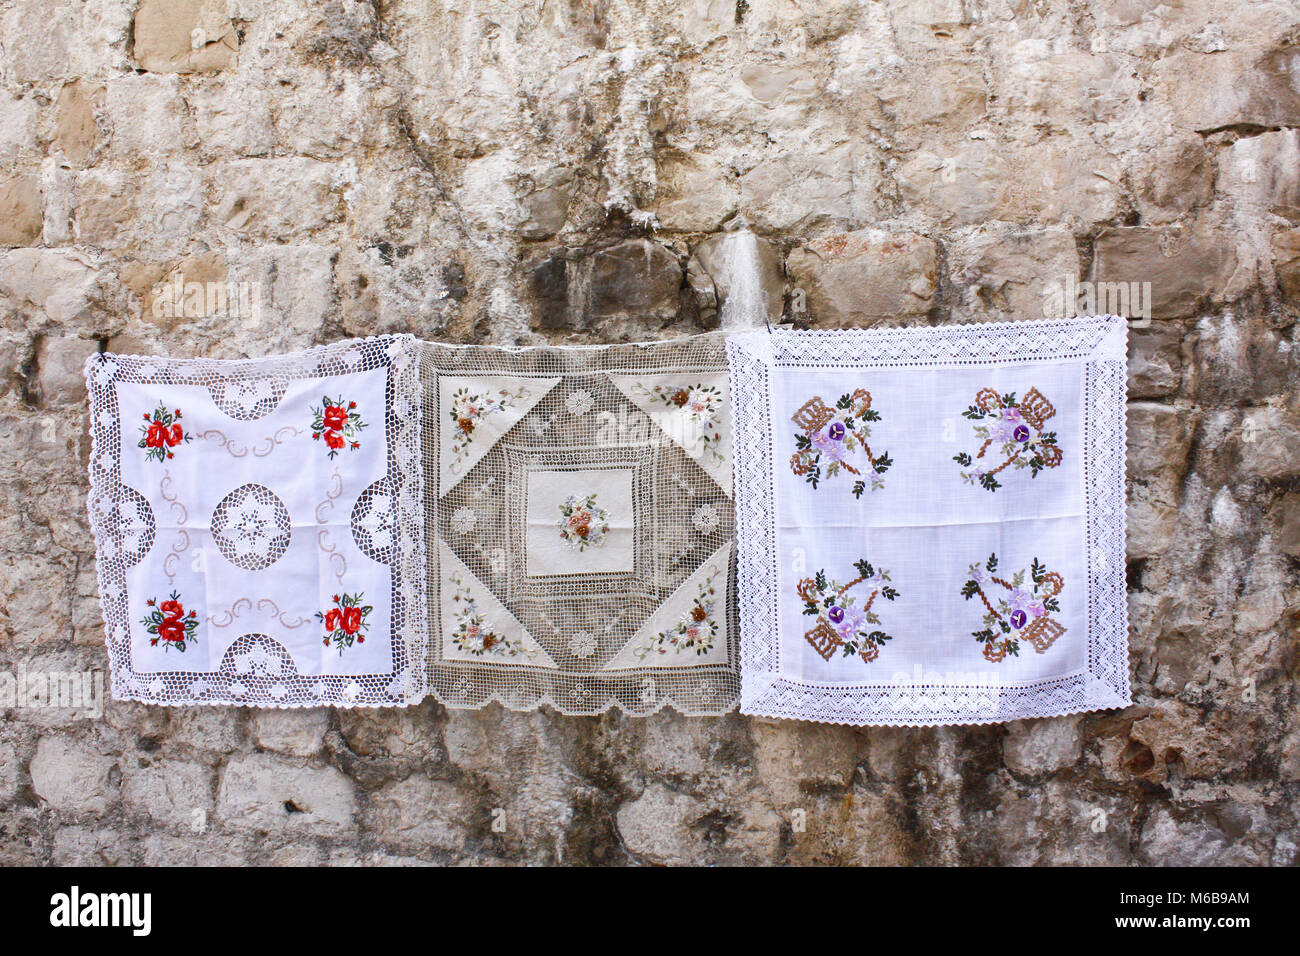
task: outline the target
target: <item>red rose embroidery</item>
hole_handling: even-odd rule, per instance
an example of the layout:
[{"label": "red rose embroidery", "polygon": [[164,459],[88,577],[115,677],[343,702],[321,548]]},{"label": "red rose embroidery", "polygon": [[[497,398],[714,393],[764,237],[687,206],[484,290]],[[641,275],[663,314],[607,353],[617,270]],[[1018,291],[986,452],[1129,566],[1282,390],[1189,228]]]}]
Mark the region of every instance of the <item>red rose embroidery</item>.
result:
[{"label": "red rose embroidery", "polygon": [[173,591],[168,599],[158,603],[153,597],[146,602],[150,609],[141,622],[147,632],[152,635],[150,642],[151,646],[157,646],[161,640],[164,650],[174,648],[183,653],[189,645],[196,643],[199,624],[196,610],[186,611],[178,592]]},{"label": "red rose embroidery", "polygon": [[350,446],[354,450],[360,447],[358,439],[361,430],[367,427],[356,409],[356,402],[350,401],[345,404],[341,398],[333,399],[323,395],[321,405],[312,409],[314,417],[312,425],[313,439],[318,440],[322,439],[329,450],[328,457],[332,459],[343,449]]},{"label": "red rose embroidery", "polygon": [[138,447],[146,450],[146,459],[163,463],[175,456],[171,449],[191,441],[193,436],[186,433],[177,420],[181,418],[181,409],[169,409],[160,403],[151,414],[147,413],[143,415],[144,423],[140,425],[141,435],[137,443]]},{"label": "red rose embroidery", "polygon": [[335,606],[326,611],[317,611],[316,616],[322,623],[327,633],[323,637],[324,646],[336,646],[340,654],[355,643],[364,643],[364,633],[369,627],[368,618],[374,607],[362,604],[363,592],[352,594],[333,595],[332,600]]},{"label": "red rose embroidery", "polygon": [[325,408],[323,417],[325,426],[328,428],[337,430],[342,429],[348,418],[347,411],[339,405],[333,405]]}]

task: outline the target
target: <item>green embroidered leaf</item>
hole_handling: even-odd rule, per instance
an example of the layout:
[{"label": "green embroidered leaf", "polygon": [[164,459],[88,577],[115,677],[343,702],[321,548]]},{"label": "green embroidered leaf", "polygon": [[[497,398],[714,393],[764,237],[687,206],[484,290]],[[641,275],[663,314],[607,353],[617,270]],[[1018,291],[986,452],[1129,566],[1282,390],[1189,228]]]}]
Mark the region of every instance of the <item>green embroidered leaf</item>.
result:
[{"label": "green embroidered leaf", "polygon": [[973,461],[970,455],[966,452],[962,452],[957,455],[953,456],[953,460],[965,467],[969,467]]},{"label": "green embroidered leaf", "polygon": [[983,487],[990,491],[994,491],[1002,486],[996,479],[995,476],[989,473],[986,473],[980,476],[980,482]]},{"label": "green embroidered leaf", "polygon": [[968,600],[979,592],[980,589],[977,583],[973,580],[968,580],[963,586],[961,592],[964,598]]},{"label": "green embroidered leaf", "polygon": [[998,561],[996,553],[992,553],[986,563],[986,569],[991,573],[995,573],[998,565]]},{"label": "green embroidered leaf", "polygon": [[871,578],[874,573],[873,566],[865,559],[861,559],[854,563],[854,567],[863,578]]},{"label": "green embroidered leaf", "polygon": [[1031,577],[1035,584],[1041,583],[1046,570],[1045,565],[1041,564],[1038,559],[1034,556],[1031,566]]},{"label": "green embroidered leaf", "polygon": [[889,586],[884,586],[881,591],[882,596],[888,600],[893,601],[899,596],[899,592],[895,589]]},{"label": "green embroidered leaf", "polygon": [[860,498],[865,490],[865,483],[860,480],[855,482],[852,488],[852,492],[855,498]]}]

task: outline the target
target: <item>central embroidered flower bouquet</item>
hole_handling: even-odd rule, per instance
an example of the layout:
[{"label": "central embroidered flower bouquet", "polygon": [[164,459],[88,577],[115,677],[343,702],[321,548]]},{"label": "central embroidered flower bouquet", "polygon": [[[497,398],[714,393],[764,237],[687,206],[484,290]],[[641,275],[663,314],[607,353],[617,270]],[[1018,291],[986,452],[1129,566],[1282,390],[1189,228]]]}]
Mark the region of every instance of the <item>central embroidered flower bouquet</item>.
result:
[{"label": "central embroidered flower bouquet", "polygon": [[715,334],[665,342],[567,349],[448,346],[399,335],[338,343],[287,356],[223,362],[99,354],[87,362],[92,438],[89,501],[115,697],[167,704],[393,706],[433,696],[451,707],[550,705],[565,713],[650,713],[667,704],[687,714],[750,713],[856,723],[948,723],[997,720],[1120,705],[1128,700],[1123,575],[1124,323],[1110,318],[864,332]]}]

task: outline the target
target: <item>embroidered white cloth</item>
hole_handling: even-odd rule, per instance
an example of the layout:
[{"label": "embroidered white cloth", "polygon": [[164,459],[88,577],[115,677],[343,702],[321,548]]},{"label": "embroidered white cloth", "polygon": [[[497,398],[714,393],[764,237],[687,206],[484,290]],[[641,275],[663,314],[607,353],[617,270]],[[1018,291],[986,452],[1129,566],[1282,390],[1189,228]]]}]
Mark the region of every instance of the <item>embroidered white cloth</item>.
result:
[{"label": "embroidered white cloth", "polygon": [[717,335],[663,343],[573,349],[452,347],[396,336],[345,342],[284,357],[239,361],[187,360],[103,354],[87,362],[92,437],[90,507],[115,698],[168,704],[213,703],[277,706],[375,706],[413,703],[431,692],[451,707],[476,707],[494,699],[518,710],[546,702],[567,713],[597,713],[615,705],[639,715],[671,703],[685,713],[716,714],[733,709],[739,690],[732,594],[731,413],[723,340]]},{"label": "embroidered white cloth", "polygon": [[157,703],[218,703],[289,707],[325,705],[376,706],[409,703],[424,696],[426,627],[422,465],[417,343],[407,336],[345,342],[292,355],[249,361],[182,360],[103,354],[87,362],[92,443],[89,498],[114,697]]},{"label": "embroidered white cloth", "polygon": [[991,722],[1123,706],[1130,701],[1124,569],[1124,443],[1126,325],[1110,316],[1049,321],[895,329],[732,334],[727,343],[735,407],[734,454],[740,618],[742,622],[741,713],[841,723],[925,725]]}]

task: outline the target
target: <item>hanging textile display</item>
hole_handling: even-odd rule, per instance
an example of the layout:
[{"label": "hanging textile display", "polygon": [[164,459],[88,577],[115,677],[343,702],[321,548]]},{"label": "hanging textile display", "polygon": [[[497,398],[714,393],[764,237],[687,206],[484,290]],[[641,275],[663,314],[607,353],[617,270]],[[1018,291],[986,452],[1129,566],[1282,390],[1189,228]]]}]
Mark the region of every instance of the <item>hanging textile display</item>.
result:
[{"label": "hanging textile display", "polygon": [[431,692],[450,707],[476,707],[495,700],[518,710],[546,703],[566,713],[597,713],[614,706],[639,715],[670,704],[683,713],[718,714],[733,709],[739,690],[732,581],[731,414],[723,339],[716,335],[671,342],[572,349],[455,347],[395,336],[341,343],[275,359],[222,361],[99,355],[87,363],[92,435],[90,514],[96,541],[114,697],[166,704],[215,703],[272,706],[377,706],[413,703]]},{"label": "hanging textile display", "polygon": [[87,362],[91,436],[89,512],[94,535],[114,698],[165,704],[249,704],[263,706],[381,706],[414,702],[425,696],[426,582],[418,343],[400,336],[344,342],[287,356],[245,361],[184,360],[100,354]]},{"label": "hanging textile display", "polygon": [[993,722],[1124,706],[1129,700],[1124,554],[1124,442],[1126,325],[1121,318],[1100,317],[1051,321],[872,330],[746,332],[728,338],[732,394],[736,396],[734,446],[743,713],[826,722],[921,725]]},{"label": "hanging textile display", "polygon": [[426,431],[426,526],[430,566],[428,679],[433,692],[449,706],[477,706],[493,699],[518,710],[546,703],[567,714],[597,713],[615,705],[632,714],[650,713],[669,703],[684,714],[719,714],[733,709],[739,688],[732,593],[731,408],[723,338],[713,335],[659,343],[567,349],[507,349],[421,344],[425,421],[437,423]]}]

